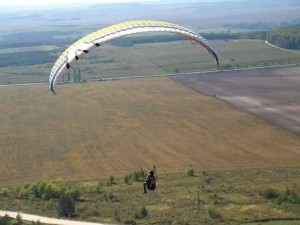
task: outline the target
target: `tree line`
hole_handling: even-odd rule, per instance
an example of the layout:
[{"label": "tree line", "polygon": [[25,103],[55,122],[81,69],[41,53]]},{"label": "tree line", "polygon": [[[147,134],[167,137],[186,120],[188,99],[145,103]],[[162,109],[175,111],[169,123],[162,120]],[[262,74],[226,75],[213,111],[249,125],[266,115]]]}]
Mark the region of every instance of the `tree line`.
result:
[{"label": "tree line", "polygon": [[30,52],[26,52],[6,53],[0,54],[0,67],[17,66],[26,66],[39,64],[50,63],[55,61],[57,57],[57,51],[28,51]]},{"label": "tree line", "polygon": [[267,32],[267,35],[266,40],[271,43],[277,46],[284,48],[291,49],[295,49],[299,50],[300,48],[300,25],[296,25],[298,26],[295,26],[287,28],[283,28],[274,30]]},{"label": "tree line", "polygon": [[268,31],[260,31],[241,33],[221,32],[223,33],[213,33],[203,34],[204,37],[209,40],[218,40],[241,39],[251,39],[266,40],[270,43],[282,48],[299,50],[300,48],[300,24],[298,25],[293,26],[286,28],[281,28],[275,29]]}]

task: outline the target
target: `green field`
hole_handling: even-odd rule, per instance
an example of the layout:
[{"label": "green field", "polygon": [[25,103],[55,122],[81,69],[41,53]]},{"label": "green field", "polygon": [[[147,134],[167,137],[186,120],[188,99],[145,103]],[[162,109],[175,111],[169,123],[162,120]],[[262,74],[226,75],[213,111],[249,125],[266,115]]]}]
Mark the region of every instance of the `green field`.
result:
[{"label": "green field", "polygon": [[23,52],[41,51],[51,51],[57,49],[59,49],[59,47],[54,45],[43,45],[39,46],[24,47],[12,48],[8,48],[0,49],[0,54],[16,53]]},{"label": "green field", "polygon": [[[108,77],[115,77],[145,75],[167,74],[171,73],[216,70],[216,66],[210,54],[204,49],[188,41],[178,41],[174,42],[149,44],[140,44],[129,47],[120,47],[109,45],[105,45],[95,51],[88,54],[74,64],[73,68],[80,68],[82,80],[97,79],[102,79]],[[269,46],[262,41],[256,40],[239,40],[237,41],[211,41],[210,43],[219,55],[221,68],[237,68],[261,66],[267,66],[296,63],[300,63],[299,54],[281,50]],[[39,82],[47,82],[49,74],[53,64],[40,64],[31,66],[5,67],[1,69],[0,80],[0,84]],[[73,80],[73,70],[70,69],[71,80]],[[61,49],[58,54],[65,50]]]},{"label": "green field", "polygon": [[[296,193],[295,200],[300,197],[300,179],[295,179],[300,173],[299,167],[290,168],[279,168],[209,171],[195,171],[195,176],[188,176],[184,173],[161,173],[158,167],[158,178],[156,191],[143,194],[142,182],[132,182],[125,184],[124,177],[115,177],[113,185],[109,184],[108,179],[97,182],[81,182],[72,184],[81,190],[82,195],[79,201],[75,201],[76,211],[76,220],[90,221],[117,224],[153,224],[196,225],[200,224],[241,225],[295,225],[300,223],[299,204],[291,201],[277,198],[271,199],[264,198],[262,193],[271,188],[279,192],[283,197],[287,191]],[[0,197],[0,209],[6,209],[39,214],[48,216],[57,217],[57,199],[46,200],[31,197],[14,198],[22,187],[12,189],[10,194]],[[141,211],[144,207],[147,215],[141,216]],[[293,196],[288,194],[289,198]]]}]

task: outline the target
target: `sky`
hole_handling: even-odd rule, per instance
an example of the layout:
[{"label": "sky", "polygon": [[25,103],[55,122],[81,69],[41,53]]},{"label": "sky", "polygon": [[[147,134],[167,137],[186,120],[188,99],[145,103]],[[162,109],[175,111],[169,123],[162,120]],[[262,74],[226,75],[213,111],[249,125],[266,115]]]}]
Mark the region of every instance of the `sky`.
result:
[{"label": "sky", "polygon": [[[162,2],[160,3],[166,2],[170,2],[170,0],[4,0],[0,0],[0,6],[5,6],[24,5],[28,6],[32,5],[39,6],[47,5],[70,4],[76,4],[80,3],[84,4],[93,3],[116,3],[141,2]],[[222,1],[226,1],[224,0],[193,0],[196,2],[209,2]],[[239,0],[234,0],[237,1]]]},{"label": "sky", "polygon": [[87,3],[113,3],[117,2],[121,3],[122,2],[154,2],[158,0],[83,0],[85,1],[81,0],[7,0],[5,1],[0,1],[0,5],[2,6],[21,5],[46,5],[53,4],[51,5],[64,4],[70,4]]}]

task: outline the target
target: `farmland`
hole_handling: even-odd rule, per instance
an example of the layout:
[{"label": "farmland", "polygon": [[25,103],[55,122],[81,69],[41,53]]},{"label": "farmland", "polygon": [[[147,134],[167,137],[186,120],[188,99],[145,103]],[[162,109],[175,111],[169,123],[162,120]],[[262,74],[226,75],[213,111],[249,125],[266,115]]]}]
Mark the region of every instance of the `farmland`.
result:
[{"label": "farmland", "polygon": [[[129,47],[121,47],[109,45],[104,45],[97,51],[92,52],[88,54],[83,58],[76,62],[73,68],[81,68],[81,80],[98,79],[128,76],[146,75],[201,71],[216,70],[216,66],[211,57],[206,50],[193,44],[189,41],[175,41],[175,42],[140,44]],[[236,41],[212,41],[211,46],[216,49],[220,57],[221,68],[241,68],[259,66],[269,66],[281,64],[285,64],[300,63],[299,54],[287,51],[280,50],[266,44],[262,41],[256,40],[240,40]],[[0,79],[0,84],[43,82],[47,82],[49,72],[53,64],[46,63],[32,65],[3,67],[1,70]],[[26,52],[28,48],[20,48],[19,51],[24,51],[22,56],[29,60],[31,56],[32,52]],[[16,53],[11,60],[16,60],[20,57],[19,53]],[[9,54],[2,54],[5,59],[9,61]],[[4,49],[8,52],[16,51],[16,49]],[[72,81],[73,79],[73,71],[71,67],[70,73]],[[37,54],[38,60],[42,60],[46,51],[40,58]],[[47,49],[45,45],[38,48]],[[56,46],[47,46],[52,49]],[[54,62],[56,58],[52,56]]]},{"label": "farmland", "polygon": [[[159,223],[174,224],[242,224],[247,222],[280,220],[275,225],[297,224],[300,218],[297,204],[265,199],[261,193],[272,188],[281,193],[286,193],[288,189],[299,193],[299,175],[300,143],[299,136],[271,124],[259,118],[236,109],[218,99],[191,89],[166,77],[150,78],[59,85],[56,97],[48,91],[46,85],[17,86],[1,87],[1,141],[2,145],[1,178],[1,186],[25,187],[24,183],[60,178],[80,187],[84,194],[81,201],[76,202],[77,219],[112,223],[131,221],[135,221],[139,224]],[[17,210],[56,217],[57,200],[48,201],[34,198],[26,199],[3,196],[1,200],[1,209]],[[157,165],[159,176],[157,191],[146,195],[142,194],[141,182],[124,183],[124,176],[135,170],[152,168],[153,164]],[[116,183],[111,186],[104,186],[100,193],[96,192],[98,184],[106,182],[108,176],[116,177]],[[183,174],[187,167],[196,169],[195,176],[189,177]],[[143,206],[149,214],[146,218],[139,218],[138,213]],[[18,189],[12,187],[11,192]]]},{"label": "farmland", "polygon": [[[158,17],[161,15],[202,32],[236,32],[241,25],[254,26],[253,22],[263,26],[281,24],[273,20],[274,15],[291,19],[298,18],[298,5],[276,1],[271,11],[263,4],[259,5],[259,10],[239,10],[242,6],[236,5],[233,11],[237,14],[216,16],[224,7],[209,4],[202,8],[201,4],[173,5],[172,9],[186,18],[160,12],[171,11],[168,4],[162,6],[128,5],[100,7],[96,5],[81,15],[82,8],[45,10],[40,14],[23,13],[21,27],[16,13],[8,14],[2,9],[0,59],[0,122],[0,209],[19,211],[57,217],[58,198],[40,194],[33,188],[38,182],[50,184],[65,183],[80,190],[80,197],[75,201],[76,209],[73,219],[110,223],[169,224],[176,225],[217,224],[228,225],[247,224],[299,225],[300,178],[299,98],[299,52],[279,49],[260,40],[215,40],[209,42],[220,57],[220,72],[206,50],[188,41],[175,41],[124,45],[106,44],[76,61],[69,71],[70,82],[64,77],[63,82],[56,88],[57,95],[51,94],[46,84],[52,65],[61,52],[77,38],[123,17],[103,16],[108,9],[115,13],[140,7],[135,13],[149,13]],[[155,163],[158,173],[158,187],[156,191],[142,194],[141,181],[126,180],[135,171],[150,169]],[[277,65],[295,64],[289,67],[243,70],[243,68],[278,66]],[[80,69],[81,82],[73,83],[73,69]],[[202,21],[201,16],[208,18],[203,26],[193,21]],[[193,176],[188,176],[186,171],[192,169],[196,172]],[[230,23],[245,14],[240,23]],[[147,212],[147,216],[141,216],[141,209]],[[101,15],[101,23],[93,15]],[[246,23],[250,16],[252,23]],[[198,13],[190,13],[191,8]],[[226,69],[242,69],[233,71]]]},{"label": "farmland", "polygon": [[40,179],[61,177],[70,180],[85,180],[96,179],[110,175],[122,174],[142,166],[149,167],[155,163],[160,165],[161,172],[172,172],[181,171],[188,167],[193,167],[212,170],[242,168],[295,166],[299,165],[299,154],[300,140],[297,136],[269,124],[258,118],[236,110],[217,99],[202,95],[173,81],[166,78],[150,78],[146,79],[127,80],[59,86],[57,97],[50,94],[44,85],[16,87],[1,87],[1,119],[2,123],[1,130],[2,156],[0,185],[11,185]]},{"label": "farmland", "polygon": [[[258,82],[249,76],[250,83],[242,84],[245,80],[239,72],[220,72],[206,78],[210,85],[204,84],[200,89],[187,85],[194,76],[175,76],[177,82],[165,76],[153,78],[146,75],[207,70],[215,70],[215,65],[207,52],[186,41],[165,43],[136,45],[131,47],[104,46],[101,50],[78,61],[76,67],[81,69],[82,79],[105,80],[106,77],[117,78],[112,81],[75,83],[59,85],[57,89],[57,95],[52,95],[45,84],[0,87],[1,114],[0,141],[1,145],[0,186],[15,190],[16,186],[26,183],[59,178],[80,186],[84,192],[83,201],[76,203],[77,219],[107,222],[130,221],[135,220],[133,214],[145,206],[150,215],[146,219],[138,219],[138,224],[145,224],[163,222],[177,224],[235,224],[276,219],[284,221],[276,223],[286,225],[286,220],[296,220],[290,224],[298,224],[297,204],[287,203],[278,206],[276,202],[266,200],[259,194],[271,186],[283,193],[290,188],[298,193],[299,176],[300,144],[299,136],[255,116],[239,110],[222,101],[227,99],[220,96],[230,93],[230,89],[222,88],[222,80],[237,77],[231,84],[250,88]],[[222,65],[230,65],[235,68],[293,63],[298,63],[299,58],[297,54],[271,47],[260,41],[243,40],[241,41],[214,41],[213,45],[219,50]],[[2,68],[1,77],[2,84],[36,82],[46,83],[51,64]],[[1,197],[1,208],[56,217],[57,200],[24,199]],[[153,164],[157,165],[159,173],[159,189],[147,197],[141,194],[141,184],[136,182],[129,185],[123,183],[123,177],[135,170],[151,168]],[[260,82],[263,92],[270,93],[274,86],[266,84],[274,75],[254,70],[257,74],[253,77],[264,77],[264,82]],[[104,182],[110,176],[116,177],[118,184],[105,188],[103,194],[94,193],[98,182]],[[297,65],[294,70],[284,66],[287,77],[297,77]],[[197,171],[195,177],[186,177],[183,173],[187,168],[193,168]],[[146,74],[144,79],[117,79],[121,76],[132,76]],[[292,83],[296,85],[293,99],[297,100],[297,84]],[[274,69],[273,73],[282,75],[281,69]],[[148,203],[140,202],[141,197],[147,199]],[[281,96],[279,91],[277,95],[269,95],[277,98]],[[248,89],[235,88],[235,92]],[[200,195],[199,206],[197,200],[198,191]],[[211,96],[211,93],[217,94],[217,98]],[[192,84],[199,85],[195,79]],[[27,49],[18,49],[26,53]],[[239,96],[239,92],[231,95]]]}]

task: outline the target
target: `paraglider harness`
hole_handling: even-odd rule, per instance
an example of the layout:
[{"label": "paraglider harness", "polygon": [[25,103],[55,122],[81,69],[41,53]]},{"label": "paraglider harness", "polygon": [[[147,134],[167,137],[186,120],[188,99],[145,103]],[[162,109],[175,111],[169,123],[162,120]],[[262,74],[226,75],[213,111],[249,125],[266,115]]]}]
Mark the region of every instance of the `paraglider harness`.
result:
[{"label": "paraglider harness", "polygon": [[153,169],[154,170],[149,171],[149,174],[146,176],[145,177],[144,172],[141,168],[141,172],[145,180],[144,185],[144,193],[147,193],[146,186],[148,190],[154,191],[156,187],[156,170],[155,165]]}]

